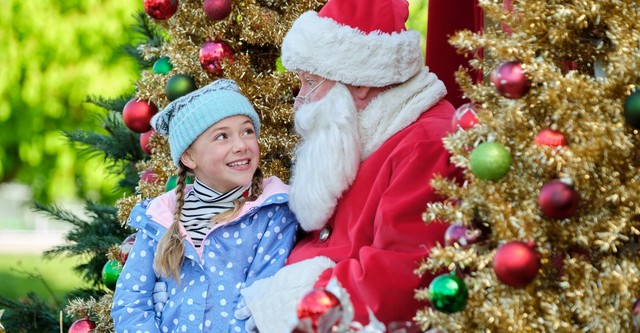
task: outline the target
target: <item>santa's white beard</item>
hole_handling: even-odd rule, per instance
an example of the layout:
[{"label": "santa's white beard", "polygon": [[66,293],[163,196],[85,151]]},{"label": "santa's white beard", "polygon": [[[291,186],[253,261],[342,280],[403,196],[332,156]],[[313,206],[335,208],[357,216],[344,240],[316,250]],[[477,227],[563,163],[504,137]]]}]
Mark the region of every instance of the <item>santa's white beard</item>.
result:
[{"label": "santa's white beard", "polygon": [[296,150],[295,161],[292,172],[293,176],[290,192],[290,207],[297,217],[303,229],[308,231],[317,230],[323,227],[332,215],[338,199],[342,194],[352,183],[356,175],[360,161],[360,146],[357,119],[357,110],[352,97],[346,86],[340,83],[336,83],[324,98],[318,101],[300,106],[295,115],[295,129],[303,139]]}]

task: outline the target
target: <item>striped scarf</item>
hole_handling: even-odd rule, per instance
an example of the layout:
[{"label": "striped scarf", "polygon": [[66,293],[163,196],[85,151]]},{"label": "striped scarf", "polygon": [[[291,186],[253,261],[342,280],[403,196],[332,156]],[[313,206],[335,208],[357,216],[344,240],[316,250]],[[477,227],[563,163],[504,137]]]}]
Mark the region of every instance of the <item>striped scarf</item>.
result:
[{"label": "striped scarf", "polygon": [[186,230],[196,248],[199,248],[204,238],[210,229],[210,221],[212,217],[222,212],[234,207],[233,201],[247,195],[251,184],[244,186],[239,186],[225,193],[221,193],[214,190],[201,182],[196,178],[194,182],[192,190],[186,195],[184,204],[181,213],[180,221]]}]

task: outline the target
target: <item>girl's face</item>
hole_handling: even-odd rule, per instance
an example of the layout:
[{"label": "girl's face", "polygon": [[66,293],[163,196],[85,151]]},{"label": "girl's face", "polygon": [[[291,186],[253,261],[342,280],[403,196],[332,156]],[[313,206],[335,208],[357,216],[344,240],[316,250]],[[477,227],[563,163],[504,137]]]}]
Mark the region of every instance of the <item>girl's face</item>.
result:
[{"label": "girl's face", "polygon": [[210,127],[201,134],[181,156],[182,163],[193,171],[198,179],[213,189],[219,192],[226,192],[236,187],[250,184],[255,171],[258,167],[259,161],[259,147],[254,127],[248,116],[236,115],[221,120]]}]

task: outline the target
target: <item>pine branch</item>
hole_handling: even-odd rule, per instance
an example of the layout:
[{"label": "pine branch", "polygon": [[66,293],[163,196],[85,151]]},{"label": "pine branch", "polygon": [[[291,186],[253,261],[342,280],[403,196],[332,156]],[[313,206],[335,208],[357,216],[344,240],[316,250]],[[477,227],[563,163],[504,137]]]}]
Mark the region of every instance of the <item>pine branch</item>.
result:
[{"label": "pine branch", "polygon": [[86,256],[87,261],[74,267],[74,270],[80,274],[84,280],[91,282],[94,286],[102,284],[102,269],[108,260],[105,255],[111,246],[121,243],[132,231],[129,227],[122,228],[117,220],[117,207],[88,202],[84,208],[91,221],[84,220],[69,212],[65,211],[54,205],[44,205],[37,203],[34,210],[48,214],[52,218],[56,220],[70,223],[76,226],[65,235],[65,245],[58,246],[44,253],[45,258],[50,258],[61,255]]},{"label": "pine branch", "polygon": [[[145,44],[147,47],[158,48],[167,42],[165,35],[161,32],[157,26],[153,25],[148,16],[144,11],[138,13],[135,16],[136,21],[132,29],[136,33],[142,36],[142,41],[137,45]],[[150,68],[157,59],[145,59],[137,46],[131,45],[124,45],[121,49],[124,54],[135,60],[141,69]]]},{"label": "pine branch", "polygon": [[[0,307],[6,309],[2,318],[2,322],[7,332],[30,333],[35,333],[50,332],[55,333],[60,332],[59,315],[59,309],[55,309],[50,307],[36,296],[36,294],[31,292],[20,302],[13,301],[0,295]],[[63,324],[64,327],[69,327],[72,322],[65,316]]]},{"label": "pine branch", "polygon": [[129,94],[126,94],[114,99],[112,98],[106,98],[99,96],[91,96],[87,97],[85,101],[110,111],[119,112],[121,113],[126,103],[135,96],[134,92]]},{"label": "pine branch", "polygon": [[[106,135],[84,130],[78,130],[71,132],[64,132],[64,134],[72,143],[81,144],[77,148],[82,153],[97,155],[104,152],[105,160],[111,160],[110,167],[114,167],[118,166],[118,162],[124,161],[134,163],[147,158],[140,146],[139,139],[139,134],[135,133],[128,129],[115,113],[111,112],[105,117],[100,117],[109,135]],[[114,172],[120,174],[123,170],[119,169]]]}]

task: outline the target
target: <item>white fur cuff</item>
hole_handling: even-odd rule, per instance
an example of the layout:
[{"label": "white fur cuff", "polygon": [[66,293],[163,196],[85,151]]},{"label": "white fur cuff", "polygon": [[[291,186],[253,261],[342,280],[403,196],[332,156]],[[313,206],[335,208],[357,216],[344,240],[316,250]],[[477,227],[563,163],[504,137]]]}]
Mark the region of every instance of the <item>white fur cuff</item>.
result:
[{"label": "white fur cuff", "polygon": [[256,281],[250,286],[241,291],[247,305],[258,329],[262,333],[275,333],[290,332],[297,323],[296,308],[299,301],[305,294],[311,291],[320,274],[327,269],[335,266],[334,262],[326,257],[317,257],[286,266],[272,277]]}]

